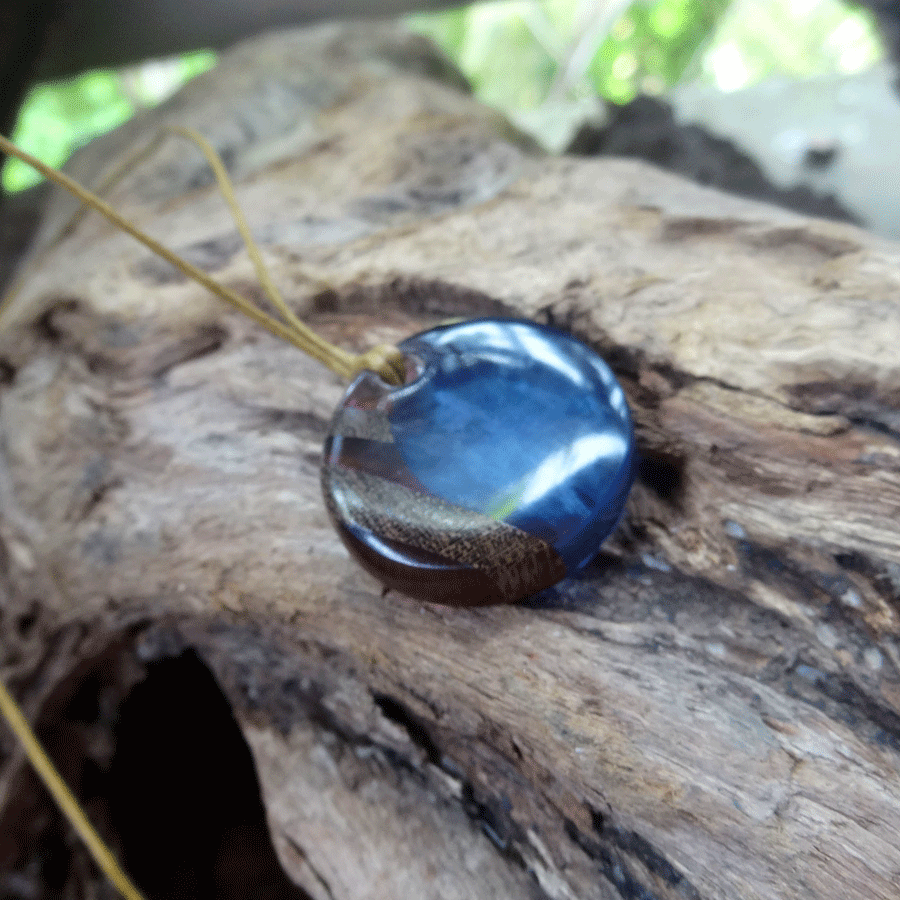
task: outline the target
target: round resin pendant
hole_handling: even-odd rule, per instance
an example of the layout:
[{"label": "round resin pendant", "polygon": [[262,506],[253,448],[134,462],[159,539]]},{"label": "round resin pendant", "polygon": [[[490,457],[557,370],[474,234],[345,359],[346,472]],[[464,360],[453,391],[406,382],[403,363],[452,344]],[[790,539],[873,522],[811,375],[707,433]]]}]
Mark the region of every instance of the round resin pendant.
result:
[{"label": "round resin pendant", "polygon": [[514,602],[550,586],[591,560],[620,518],[633,478],[634,442],[631,420],[624,394],[607,365],[584,344],[554,329],[516,320],[482,319],[440,327],[421,333],[399,344],[407,359],[407,384],[391,387],[373,373],[363,373],[351,384],[336,413],[324,449],[322,481],[327,508],[345,545],[362,566],[388,586],[417,599],[464,606]]}]

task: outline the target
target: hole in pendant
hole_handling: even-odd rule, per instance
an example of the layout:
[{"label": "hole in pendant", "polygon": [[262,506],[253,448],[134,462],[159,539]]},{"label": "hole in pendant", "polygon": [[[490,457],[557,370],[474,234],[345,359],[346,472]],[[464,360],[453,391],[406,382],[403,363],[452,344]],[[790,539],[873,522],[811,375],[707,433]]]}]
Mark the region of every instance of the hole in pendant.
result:
[{"label": "hole in pendant", "polygon": [[379,384],[390,392],[402,390],[417,382],[422,376],[426,368],[423,360],[414,354],[408,353],[404,353],[404,379],[402,384],[398,385],[390,384],[386,381],[377,373],[373,373]]},{"label": "hole in pendant", "polygon": [[407,386],[418,380],[423,374],[425,367],[423,360],[419,357],[413,354],[405,354],[405,378],[403,386]]}]

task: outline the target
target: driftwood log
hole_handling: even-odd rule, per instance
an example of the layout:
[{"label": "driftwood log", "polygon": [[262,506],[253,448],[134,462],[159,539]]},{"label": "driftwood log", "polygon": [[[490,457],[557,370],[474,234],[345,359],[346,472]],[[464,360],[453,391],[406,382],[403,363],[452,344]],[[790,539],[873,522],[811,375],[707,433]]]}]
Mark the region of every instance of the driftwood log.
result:
[{"label": "driftwood log", "polygon": [[[165,106],[84,149],[72,171],[95,183],[165,123],[190,124],[222,151],[274,275],[303,319],[348,348],[397,340],[448,317],[506,313],[556,323],[601,351],[623,382],[635,415],[643,463],[623,526],[590,568],[528,604],[466,611],[425,606],[383,591],[352,562],[329,525],[318,485],[319,448],[342,386],[335,377],[231,312],[92,214],[66,230],[70,201],[54,199],[2,342],[2,513],[7,625],[29,609],[30,644],[5,633],[5,669],[35,714],[50,687],[90,649],[88,635],[165,634],[197,649],[220,681],[255,758],[274,845],[289,876],[317,898],[822,898],[896,900],[900,878],[900,249],[848,226],[825,223],[699,188],[633,161],[543,158],[461,90],[449,69],[419,40],[369,24],[283,34],[241,46]],[[111,202],[223,281],[260,296],[235,229],[198,153],[173,138],[112,189]]]}]

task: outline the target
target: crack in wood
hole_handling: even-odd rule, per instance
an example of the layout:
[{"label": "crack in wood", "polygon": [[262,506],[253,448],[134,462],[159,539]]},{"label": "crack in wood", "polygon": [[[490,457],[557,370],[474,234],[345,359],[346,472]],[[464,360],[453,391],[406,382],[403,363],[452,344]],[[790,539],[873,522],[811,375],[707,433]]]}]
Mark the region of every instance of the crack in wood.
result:
[{"label": "crack in wood", "polygon": [[733,539],[742,577],[749,582],[754,581],[774,587],[785,595],[805,604],[813,603],[825,607],[854,625],[858,624],[858,615],[853,612],[864,605],[863,598],[867,589],[890,605],[897,603],[896,588],[888,572],[887,564],[879,565],[877,561],[856,553],[850,555],[817,553],[799,547],[797,555],[792,554],[790,549],[783,546],[768,546],[744,536]]},{"label": "crack in wood", "polygon": [[412,742],[422,748],[428,761],[441,769],[441,752],[423,723],[412,712],[406,705],[396,698],[386,694],[376,692],[371,695],[374,703],[389,720],[401,726],[408,735]]},{"label": "crack in wood", "polygon": [[312,412],[300,410],[293,410],[257,405],[250,407],[257,421],[255,427],[269,426],[275,429],[286,431],[292,434],[299,434],[311,436],[323,440],[328,431],[330,424],[329,420]]},{"label": "crack in wood", "polygon": [[335,287],[333,291],[323,292],[312,299],[313,313],[340,313],[344,315],[362,312],[379,312],[392,307],[416,316],[468,317],[487,316],[514,316],[521,315],[515,308],[499,299],[462,283],[413,275],[406,275],[369,283],[357,282]]},{"label": "crack in wood", "polygon": [[900,443],[900,388],[848,376],[847,378],[799,382],[785,386],[794,408],[816,415],[843,415],[857,428],[870,428]]},{"label": "crack in wood", "polygon": [[312,875],[315,880],[317,885],[324,891],[327,898],[334,898],[333,892],[327,879],[313,864],[309,856],[301,846],[286,832],[282,832],[282,836],[284,840],[300,861],[305,869]]},{"label": "crack in wood", "polygon": [[796,661],[780,680],[781,686],[788,695],[800,699],[853,729],[855,733],[864,736],[873,744],[900,751],[900,714],[879,703],[846,676],[823,671],[815,666],[805,663],[801,657]]},{"label": "crack in wood", "polygon": [[639,863],[649,873],[655,876],[664,884],[675,889],[688,900],[702,900],[702,895],[665,857],[653,848],[649,841],[632,832],[609,825],[604,817],[595,810],[590,810],[597,839],[586,836],[571,820],[565,819],[564,826],[566,834],[590,859],[599,864],[599,871],[615,888],[622,900],[663,900],[662,895],[641,881],[627,861],[628,857]]}]

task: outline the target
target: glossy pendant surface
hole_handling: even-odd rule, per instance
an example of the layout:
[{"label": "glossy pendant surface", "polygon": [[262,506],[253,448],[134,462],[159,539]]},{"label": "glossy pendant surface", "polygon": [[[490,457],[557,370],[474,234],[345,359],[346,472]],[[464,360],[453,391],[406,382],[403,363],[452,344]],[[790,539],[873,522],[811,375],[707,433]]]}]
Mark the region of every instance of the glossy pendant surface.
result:
[{"label": "glossy pendant surface", "polygon": [[394,388],[370,371],[360,374],[349,388],[335,414],[324,448],[322,482],[326,505],[342,540],[359,563],[387,586],[421,600],[467,606],[517,601],[550,586],[592,559],[621,516],[633,480],[634,444],[631,418],[623,392],[607,365],[588,347],[560,331],[519,320],[482,319],[431,329],[399,344],[407,359],[407,384]]}]

